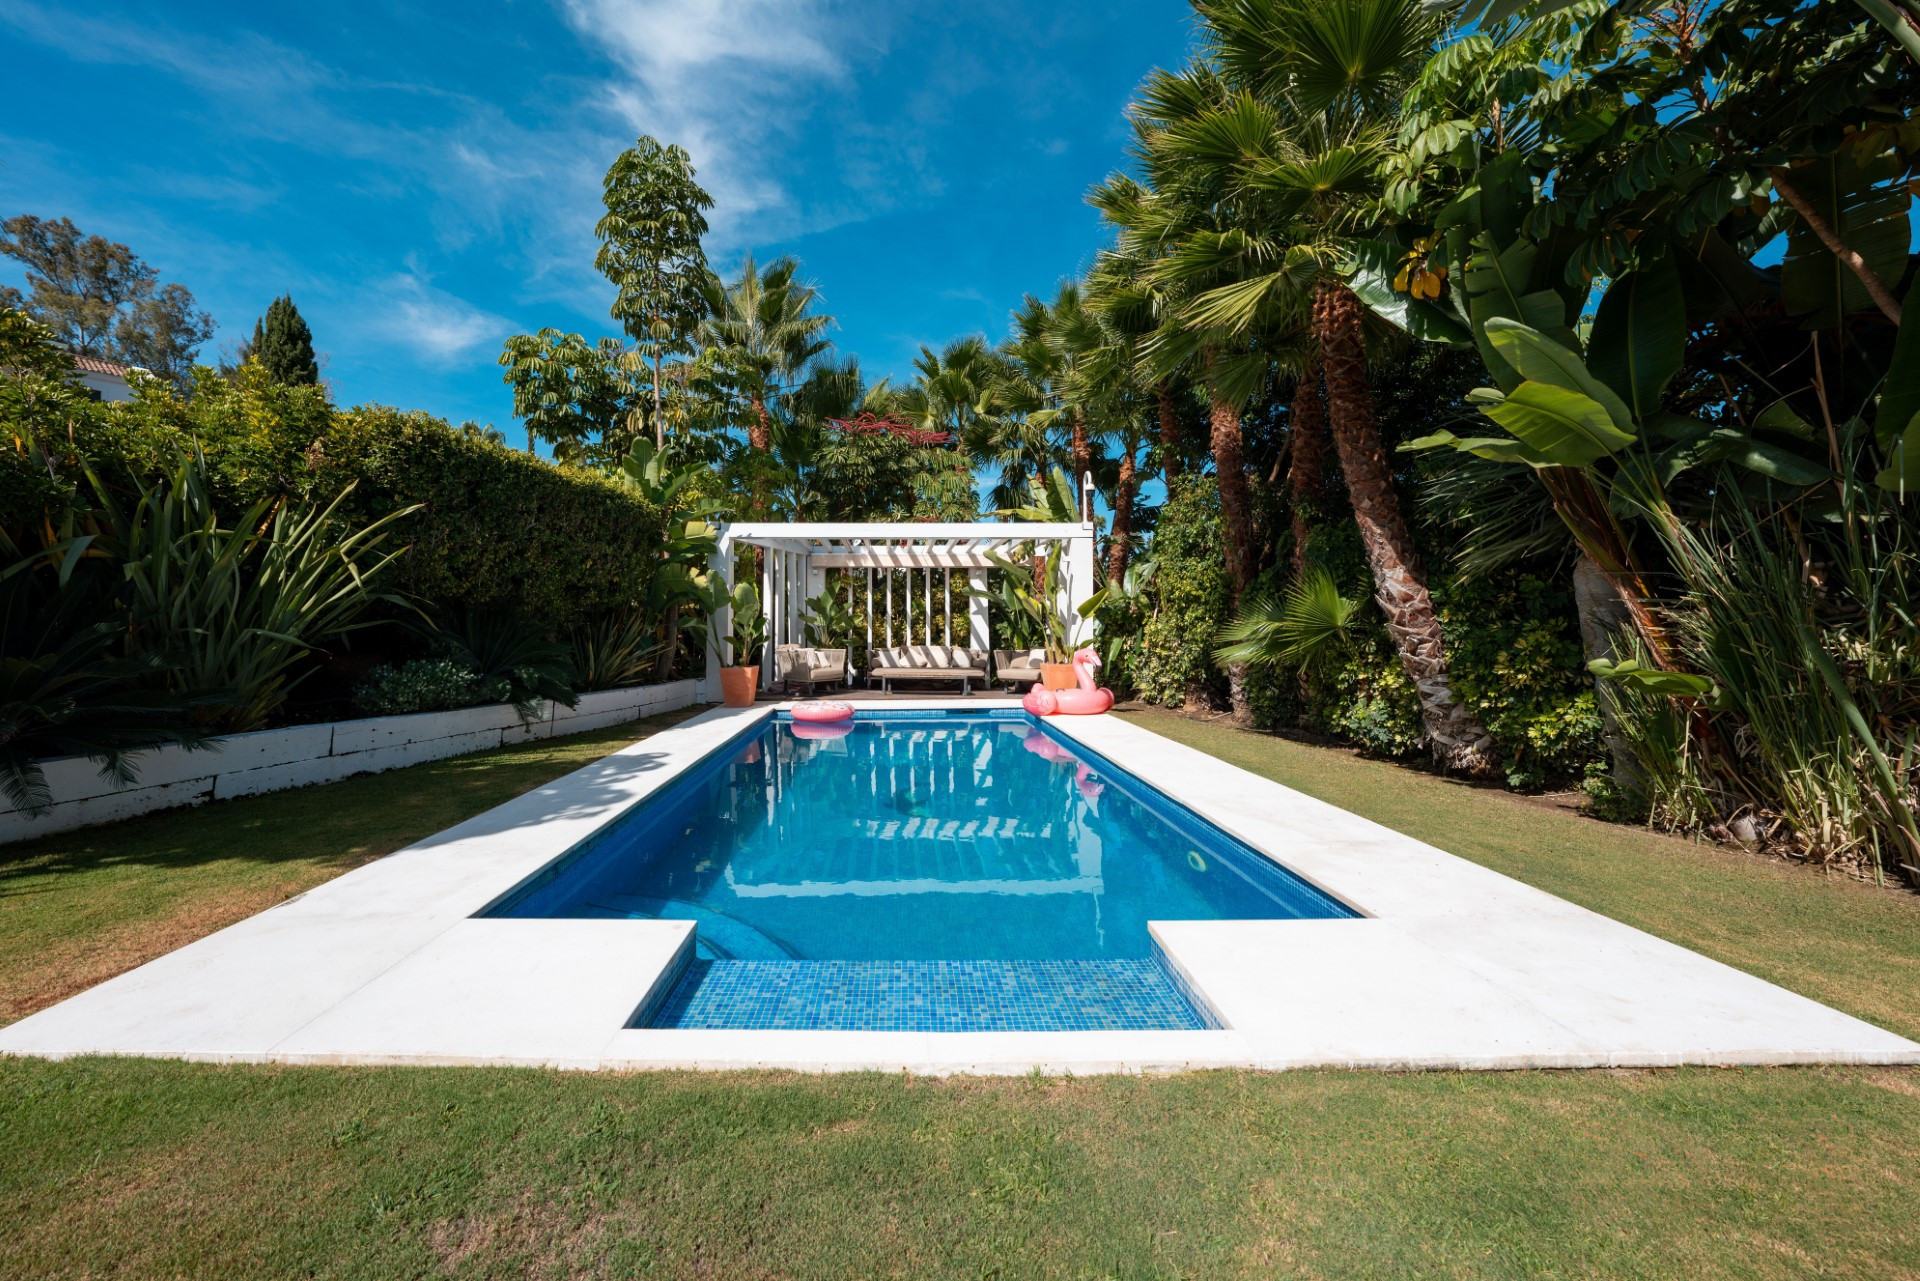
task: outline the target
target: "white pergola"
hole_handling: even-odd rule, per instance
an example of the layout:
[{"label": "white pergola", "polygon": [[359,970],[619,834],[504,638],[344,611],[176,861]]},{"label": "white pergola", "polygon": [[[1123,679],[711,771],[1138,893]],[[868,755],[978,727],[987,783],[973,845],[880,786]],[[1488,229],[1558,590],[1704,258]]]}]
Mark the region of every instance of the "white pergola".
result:
[{"label": "white pergola", "polygon": [[[1040,550],[1064,548],[1059,603],[1070,620],[1070,640],[1077,646],[1091,638],[1092,622],[1079,617],[1077,608],[1095,592],[1095,531],[1091,520],[1081,523],[1004,522],[928,523],[749,522],[719,525],[718,545],[709,567],[732,587],[737,552],[744,544],[763,550],[761,593],[769,634],[762,661],[762,687],[772,683],[774,647],[805,640],[806,601],[826,590],[828,569],[865,570],[869,648],[917,643],[950,644],[955,570],[964,575],[963,588],[985,589],[987,573],[995,568],[987,552],[1010,556],[1019,544],[1037,544]],[[921,618],[927,635],[914,639],[911,607],[895,632],[892,582],[905,575],[909,602],[916,574],[920,579]],[[967,609],[970,648],[992,648],[986,601],[969,594]],[[720,698],[719,658],[710,644],[700,697],[707,702]],[[932,636],[935,596],[945,604],[944,636]],[[711,622],[717,632],[731,625],[725,611]],[[884,611],[874,606],[876,578],[885,597]]]}]

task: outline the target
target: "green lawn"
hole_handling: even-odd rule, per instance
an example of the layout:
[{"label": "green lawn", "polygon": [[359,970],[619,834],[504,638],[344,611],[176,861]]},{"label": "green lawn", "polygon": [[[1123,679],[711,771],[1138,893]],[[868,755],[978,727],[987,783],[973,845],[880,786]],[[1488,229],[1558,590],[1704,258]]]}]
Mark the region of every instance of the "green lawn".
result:
[{"label": "green lawn", "polygon": [[0,848],[0,1024],[11,1021],[505,801],[695,713],[688,711],[582,734],[308,788],[150,816]]},{"label": "green lawn", "polygon": [[[1870,1069],[1389,1075],[1208,1073],[1161,1079],[958,1080],[765,1074],[592,1076],[501,1070],[227,1068],[99,1059],[70,1063],[0,1062],[0,1276],[1400,1277],[1920,1277],[1920,1072]],[[1911,1035],[1920,1029],[1920,902],[1778,865],[1684,844],[1336,753],[1147,712],[1141,724]],[[0,850],[0,993],[22,1009],[73,983],[63,973],[100,975],[449,823],[627,741],[622,731],[505,751]]]}]

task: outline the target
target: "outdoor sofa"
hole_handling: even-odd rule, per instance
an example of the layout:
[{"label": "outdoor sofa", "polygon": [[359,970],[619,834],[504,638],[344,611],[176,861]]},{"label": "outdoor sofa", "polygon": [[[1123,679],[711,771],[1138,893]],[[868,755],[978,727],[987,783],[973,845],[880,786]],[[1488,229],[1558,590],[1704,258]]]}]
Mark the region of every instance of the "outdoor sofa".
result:
[{"label": "outdoor sofa", "polygon": [[1045,659],[1045,649],[1037,648],[1026,650],[994,649],[993,654],[995,680],[1014,686],[1035,684],[1042,679],[1041,665]]},{"label": "outdoor sofa", "polygon": [[970,694],[973,683],[986,684],[988,675],[986,651],[944,645],[911,645],[906,647],[882,648],[873,651],[871,669],[866,673],[870,682],[878,681],[883,692],[890,692],[894,680],[959,682],[963,694]]},{"label": "outdoor sofa", "polygon": [[839,683],[846,680],[847,651],[843,648],[821,648],[782,644],[775,647],[775,680],[790,690],[804,684],[810,693],[815,685]]}]

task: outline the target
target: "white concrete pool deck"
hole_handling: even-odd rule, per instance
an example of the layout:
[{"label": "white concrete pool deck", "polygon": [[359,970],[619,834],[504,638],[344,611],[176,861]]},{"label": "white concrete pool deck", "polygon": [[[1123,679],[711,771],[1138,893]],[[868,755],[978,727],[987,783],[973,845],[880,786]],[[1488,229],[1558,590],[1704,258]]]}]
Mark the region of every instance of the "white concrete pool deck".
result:
[{"label": "white concrete pool deck", "polygon": [[[474,919],[474,914],[774,708],[713,710],[1,1030],[0,1053],[60,1057],[97,1052],[233,1062],[546,1065],[585,1069],[766,1068],[996,1073],[1162,1071],[1209,1067],[1471,1069],[1920,1062],[1920,1045],[1112,717],[1053,717],[1048,724],[1129,770],[1363,913],[1365,920],[1155,922],[1162,951],[1225,1027],[1206,1031],[983,1033],[651,1030],[624,1027],[672,970],[693,929],[691,922]],[[896,700],[886,708],[1013,705],[1012,700]]]}]

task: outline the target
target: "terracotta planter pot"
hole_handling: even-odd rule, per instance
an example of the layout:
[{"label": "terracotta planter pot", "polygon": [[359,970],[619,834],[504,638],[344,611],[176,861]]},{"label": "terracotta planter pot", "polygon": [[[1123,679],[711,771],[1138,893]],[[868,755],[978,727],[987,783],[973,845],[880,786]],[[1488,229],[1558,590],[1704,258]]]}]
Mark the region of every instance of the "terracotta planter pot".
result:
[{"label": "terracotta planter pot", "polygon": [[1055,691],[1076,688],[1078,683],[1075,667],[1072,663],[1041,663],[1042,685],[1047,689]]},{"label": "terracotta planter pot", "polygon": [[758,666],[722,667],[720,674],[723,704],[728,707],[748,707],[753,705],[761,670]]}]

